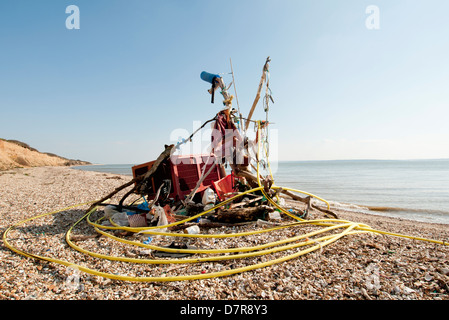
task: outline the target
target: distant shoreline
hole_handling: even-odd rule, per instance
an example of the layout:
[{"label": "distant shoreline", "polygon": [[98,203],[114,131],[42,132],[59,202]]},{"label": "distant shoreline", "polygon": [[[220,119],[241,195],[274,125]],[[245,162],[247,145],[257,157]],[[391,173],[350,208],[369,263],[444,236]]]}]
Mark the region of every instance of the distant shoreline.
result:
[{"label": "distant shoreline", "polygon": [[90,162],[80,160],[68,159],[49,152],[41,152],[25,143],[17,140],[8,140],[0,138],[0,171],[23,167],[57,166],[62,166],[83,165],[90,164]]}]

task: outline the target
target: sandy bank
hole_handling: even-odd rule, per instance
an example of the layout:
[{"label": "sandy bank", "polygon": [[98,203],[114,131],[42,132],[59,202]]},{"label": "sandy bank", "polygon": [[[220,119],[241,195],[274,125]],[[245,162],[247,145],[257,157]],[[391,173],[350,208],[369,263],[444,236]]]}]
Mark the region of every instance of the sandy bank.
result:
[{"label": "sandy bank", "polygon": [[14,143],[0,139],[0,171],[18,168],[48,166],[64,166],[90,164],[85,161],[67,159],[51,153],[42,153],[22,142],[18,141]]}]

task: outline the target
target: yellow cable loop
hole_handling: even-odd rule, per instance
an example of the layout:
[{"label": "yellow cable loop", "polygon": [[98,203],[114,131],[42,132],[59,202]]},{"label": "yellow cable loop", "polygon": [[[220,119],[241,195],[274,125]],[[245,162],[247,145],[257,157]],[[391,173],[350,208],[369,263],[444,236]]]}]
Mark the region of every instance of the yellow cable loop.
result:
[{"label": "yellow cable loop", "polygon": [[[250,258],[308,246],[310,247],[282,257],[229,270],[200,274],[185,275],[181,276],[139,277],[98,271],[78,264],[63,260],[29,253],[15,247],[8,242],[8,233],[18,226],[32,220],[59,213],[78,207],[94,203],[95,201],[74,205],[55,211],[43,214],[20,221],[10,226],[3,234],[3,241],[10,250],[26,257],[42,260],[76,268],[81,271],[94,275],[117,280],[144,282],[156,282],[194,280],[226,276],[269,266],[290,260],[324,247],[347,235],[366,233],[376,233],[448,245],[447,242],[399,234],[373,229],[367,225],[339,219],[327,219],[305,220],[293,215],[276,203],[265,191],[260,180],[259,161],[257,161],[257,169],[258,187],[241,193],[222,202],[210,209],[183,220],[162,226],[135,228],[119,226],[110,219],[113,226],[105,226],[98,224],[104,217],[94,222],[89,218],[98,208],[93,208],[72,225],[66,232],[65,239],[68,245],[79,252],[101,259],[142,264],[183,264],[209,262]],[[168,232],[159,232],[158,229],[179,225],[200,217],[246,194],[261,191],[265,198],[280,211],[296,220],[296,222],[270,228],[252,231],[227,234],[192,234]],[[124,230],[143,234],[180,237],[205,238],[216,238],[241,237],[275,231],[293,227],[299,227],[307,224],[322,226],[323,228],[308,233],[249,247],[214,249],[181,249],[161,247],[120,238],[113,235],[103,230]],[[193,258],[171,259],[143,259],[105,255],[84,249],[71,241],[72,230],[84,220],[94,227],[95,231],[114,240],[122,243],[154,250],[176,253],[209,254],[222,254],[218,255]],[[329,210],[330,206],[326,200],[307,192],[295,189],[282,187],[283,189],[308,195],[326,203]],[[313,239],[308,238],[333,231],[341,229],[339,232]],[[260,121],[258,121],[258,157],[260,154]],[[272,177],[271,168],[266,147],[265,151],[269,170]],[[280,189],[280,187],[273,185],[271,189]]]},{"label": "yellow cable loop", "polygon": [[[389,235],[417,240],[430,242],[445,245],[449,245],[449,243],[445,241],[441,241],[432,239],[411,236],[395,233],[378,230],[373,229],[367,225],[358,223],[357,229],[360,230],[381,234]],[[327,205],[329,211],[330,208],[329,203],[325,200],[312,194],[295,189],[282,187],[282,189],[306,194],[313,197],[325,202]],[[290,216],[294,217],[287,211],[281,207],[268,196],[262,188],[262,193],[264,194],[268,201],[274,205],[280,210]],[[260,121],[257,121],[258,131],[258,157],[260,160]],[[261,187],[260,179],[259,170],[259,160],[257,166],[257,173],[258,183]],[[280,187],[273,186],[272,189],[279,189]],[[333,220],[336,221],[342,222],[345,220]],[[301,218],[296,217],[297,220]],[[266,162],[269,162],[268,158]]]}]

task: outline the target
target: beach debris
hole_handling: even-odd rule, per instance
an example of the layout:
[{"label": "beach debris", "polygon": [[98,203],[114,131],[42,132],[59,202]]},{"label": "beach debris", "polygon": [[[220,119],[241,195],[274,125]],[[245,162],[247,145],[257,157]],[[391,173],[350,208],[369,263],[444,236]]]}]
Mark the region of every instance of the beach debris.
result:
[{"label": "beach debris", "polygon": [[[216,195],[214,191],[209,187],[204,191],[202,198],[202,204],[204,205],[203,210],[204,211],[206,211],[214,207],[216,202]],[[209,212],[211,213],[215,212],[213,211]]]},{"label": "beach debris", "polygon": [[117,211],[115,206],[111,205],[106,205],[103,210],[104,210],[104,217],[107,219],[111,218],[116,214],[121,212],[119,211]]},{"label": "beach debris", "polygon": [[[231,298],[240,296],[240,292],[253,292],[253,297],[275,297],[279,293],[288,292],[290,298],[319,297],[324,290],[328,290],[332,281],[316,280],[315,273],[324,272],[320,267],[326,265],[332,270],[345,259],[348,267],[354,259],[356,266],[373,266],[370,275],[378,277],[363,283],[363,278],[350,280],[355,284],[352,294],[371,299],[377,297],[381,286],[380,273],[363,255],[373,247],[385,252],[384,246],[360,245],[350,258],[335,259],[328,253],[341,254],[333,251],[331,245],[351,235],[363,236],[383,233],[364,224],[338,219],[327,201],[309,193],[276,186],[270,169],[268,139],[268,103],[273,101],[269,87],[269,56],[265,63],[257,94],[247,119],[232,109],[232,98],[221,76],[203,73],[202,79],[211,83],[212,104],[214,91],[219,88],[224,98],[222,110],[206,123],[214,121],[211,139],[211,153],[204,155],[175,155],[181,145],[188,142],[199,130],[175,145],[167,145],[156,160],[133,167],[133,178],[89,205],[85,215],[75,225],[85,220],[101,235],[91,248],[80,246],[70,241],[73,227],[66,232],[67,244],[78,251],[102,259],[93,267],[76,266],[87,273],[116,280],[143,282],[162,282],[185,280],[211,280],[210,284],[220,284],[215,278],[234,275],[229,281],[238,282],[240,273],[251,272],[251,281],[243,288],[225,286],[226,277],[221,283],[222,287]],[[265,106],[266,120],[251,121],[262,87],[266,82]],[[34,253],[31,257],[72,267],[75,263],[62,260],[56,247],[52,247],[55,257],[44,256]],[[254,270],[267,267],[276,272],[276,283],[268,285],[266,279]],[[173,263],[189,265],[184,273],[168,274],[179,268],[166,266]],[[137,271],[120,267],[122,262],[136,262],[140,254]],[[294,261],[288,273],[277,265],[287,261]],[[291,288],[290,281],[301,278],[305,280],[299,288]],[[132,251],[121,248],[120,243],[146,248]],[[14,249],[7,240],[7,233],[22,222],[4,231],[4,242],[10,249]],[[313,260],[306,269],[299,258],[310,253],[305,259]],[[249,124],[254,124],[255,138],[248,138]],[[415,289],[402,286],[401,292],[407,294],[415,293]],[[330,219],[309,219],[312,212],[314,217],[319,213]],[[246,120],[245,130],[239,132],[239,128],[242,120]],[[350,279],[352,271],[338,276]],[[435,282],[433,278],[423,277],[430,285]],[[111,204],[109,200],[118,198],[118,204]],[[272,287],[279,288],[279,292],[269,292]],[[442,244],[430,239],[419,239]],[[232,174],[225,174],[230,167]],[[109,265],[113,269],[105,271]],[[152,265],[148,268],[139,265]]]},{"label": "beach debris", "polygon": [[194,225],[189,227],[185,229],[184,228],[184,232],[190,234],[200,234],[200,229],[198,225]]},{"label": "beach debris", "polygon": [[269,212],[268,215],[270,221],[276,221],[280,222],[282,219],[280,214],[279,211],[271,211],[273,212]]},{"label": "beach debris", "polygon": [[[282,195],[306,204],[306,208],[302,209],[303,214],[290,210],[284,213],[296,219],[296,217],[307,218],[309,211],[313,209],[333,218],[339,218],[331,211],[312,203],[312,196],[302,197],[284,188],[273,189],[274,180],[270,172],[264,177],[259,170],[260,163],[267,170],[267,161],[261,158],[259,154],[255,154],[255,150],[260,148],[260,143],[263,142],[268,156],[267,137],[269,101],[274,102],[269,85],[269,68],[270,56],[265,62],[257,93],[247,118],[243,118],[240,112],[232,108],[233,96],[229,94],[223,78],[219,75],[206,72],[201,72],[201,78],[212,85],[209,92],[212,96],[211,102],[214,103],[214,91],[220,87],[224,99],[223,104],[224,108],[186,139],[181,140],[177,145],[165,145],[165,149],[156,160],[133,166],[133,179],[93,204],[88,211],[128,187],[134,186],[123,195],[116,208],[107,207],[105,217],[110,216],[110,210],[127,210],[132,227],[145,227],[146,221],[138,214],[140,208],[132,209],[124,205],[126,199],[133,194],[141,195],[150,210],[149,214],[154,216],[149,225],[162,216],[159,212],[150,211],[153,205],[164,207],[167,224],[175,223],[177,212],[181,215],[192,216],[205,212],[210,220],[215,222],[234,223],[264,219],[280,219],[279,214],[273,213],[275,206],[280,213],[279,206],[270,199],[275,197],[279,203]],[[206,155],[177,155],[180,145],[191,141],[192,137],[208,122],[213,122],[211,140],[211,152]],[[264,110],[267,116],[265,121],[253,121],[252,116],[261,95],[261,90],[265,83],[266,87]],[[242,191],[263,186],[263,190],[245,194],[246,198],[242,202],[240,198],[227,202]],[[255,123],[256,136],[255,140],[248,140],[249,123]],[[232,172],[226,175],[224,166],[229,164]],[[229,204],[214,209],[221,202]],[[242,120],[246,121],[244,130],[240,124]]]},{"label": "beach debris", "polygon": [[[153,229],[154,232],[166,232],[167,228],[162,226],[168,225],[169,223],[168,216],[167,218],[166,210],[157,204],[151,211],[149,215],[147,215],[147,220],[150,220],[149,223],[152,226],[156,225],[157,226],[162,228],[157,229]],[[144,231],[141,233],[145,233]]]},{"label": "beach debris", "polygon": [[138,213],[130,212],[132,213],[127,213],[127,217],[129,222],[129,226],[133,228],[146,227],[147,225],[147,218],[145,213]]},{"label": "beach debris", "polygon": [[215,217],[216,221],[231,223],[241,222],[248,221],[256,221],[261,218],[265,218],[266,213],[274,211],[274,208],[267,205],[260,205],[258,206],[245,208],[225,209],[219,209]]},{"label": "beach debris", "polygon": [[111,218],[112,222],[120,226],[130,226],[130,222],[126,213],[127,212],[116,212]]}]

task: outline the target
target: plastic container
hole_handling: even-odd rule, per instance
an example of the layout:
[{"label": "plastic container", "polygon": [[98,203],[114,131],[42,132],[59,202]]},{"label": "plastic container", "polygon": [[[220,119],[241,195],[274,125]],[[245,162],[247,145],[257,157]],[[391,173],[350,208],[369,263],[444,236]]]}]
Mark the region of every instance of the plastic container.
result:
[{"label": "plastic container", "polygon": [[214,74],[203,71],[200,76],[202,80],[203,80],[207,82],[212,84],[214,78],[219,78],[221,77],[217,74]]},{"label": "plastic container", "polygon": [[277,211],[272,211],[274,212],[269,212],[269,219],[272,220],[280,220],[282,219],[279,212]]},{"label": "plastic container", "polygon": [[108,205],[104,207],[104,217],[107,219],[111,218],[114,214],[118,213],[120,212],[114,209],[117,207],[110,205]]},{"label": "plastic container", "polygon": [[185,233],[192,234],[199,234],[200,232],[200,228],[196,225],[192,226],[191,226],[185,229],[184,230]]},{"label": "plastic container", "polygon": [[203,205],[214,204],[216,200],[216,196],[214,191],[210,188],[207,188],[204,192],[202,198],[202,203]]},{"label": "plastic container", "polygon": [[129,224],[128,215],[124,212],[118,212],[114,214],[111,219],[117,224],[121,226],[129,226]]}]

